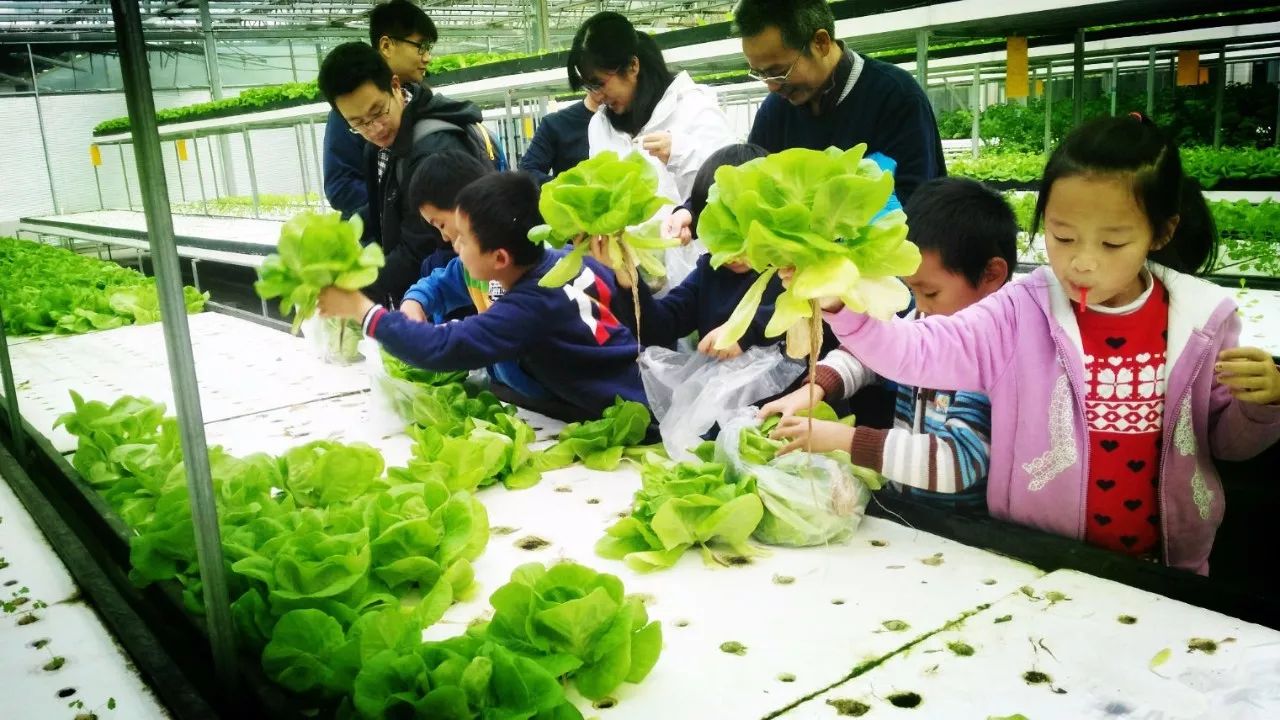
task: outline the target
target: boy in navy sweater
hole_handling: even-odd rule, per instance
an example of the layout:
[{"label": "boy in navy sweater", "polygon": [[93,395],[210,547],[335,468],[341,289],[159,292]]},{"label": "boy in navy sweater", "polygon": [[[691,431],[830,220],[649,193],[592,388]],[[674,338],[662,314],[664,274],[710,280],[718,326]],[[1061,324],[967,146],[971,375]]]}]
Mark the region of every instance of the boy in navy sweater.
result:
[{"label": "boy in navy sweater", "polygon": [[771,92],[758,109],[748,140],[772,152],[798,147],[822,150],[832,146],[845,150],[866,142],[868,155],[879,152],[896,162],[895,191],[904,205],[919,185],[946,172],[939,132],[929,98],[909,74],[895,66],[859,55],[835,39],[835,20],[826,0],[741,0],[735,12],[735,21],[752,76],[766,84]]},{"label": "boy in navy sweater", "polygon": [[379,341],[393,355],[411,364],[434,370],[468,370],[514,360],[561,402],[563,420],[599,417],[617,398],[646,402],[636,362],[637,344],[632,332],[618,321],[613,310],[618,295],[613,274],[593,259],[587,258],[578,276],[561,288],[543,288],[538,283],[563,254],[529,242],[528,231],[540,223],[537,182],[527,173],[503,173],[486,176],[464,189],[457,199],[455,248],[469,275],[483,281],[496,280],[505,292],[487,311],[457,322],[440,325],[416,322],[399,312],[390,312],[367,299],[363,294],[331,287],[321,292],[320,311],[328,316],[362,319],[364,332]]},{"label": "boy in navy sweater", "polygon": [[[432,268],[424,262],[425,275],[406,292],[398,310],[413,320],[438,323],[487,311],[504,291],[499,283],[472,278],[456,255],[443,267]],[[438,229],[445,240],[452,246],[457,237],[456,204],[458,196],[465,187],[494,171],[492,167],[468,153],[448,151],[425,158],[414,174],[409,187],[409,199],[426,221]],[[520,400],[546,400],[552,396],[544,387],[521,369],[515,360],[490,365],[486,370],[492,380],[512,389]]]}]

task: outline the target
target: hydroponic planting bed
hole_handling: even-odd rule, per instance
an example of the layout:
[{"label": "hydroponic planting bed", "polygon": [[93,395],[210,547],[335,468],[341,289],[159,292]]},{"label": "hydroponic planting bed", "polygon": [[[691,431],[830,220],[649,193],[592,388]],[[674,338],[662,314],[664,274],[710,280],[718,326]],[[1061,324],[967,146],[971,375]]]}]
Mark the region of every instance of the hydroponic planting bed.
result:
[{"label": "hydroponic planting bed", "polygon": [[[1228,705],[1233,717],[1274,717],[1280,710],[1279,633],[1079,573],[1051,572],[886,520],[868,517],[850,542],[806,549],[768,548],[767,554],[724,567],[707,567],[696,552],[686,553],[672,569],[643,575],[595,555],[593,547],[608,526],[629,509],[639,474],[627,464],[610,473],[575,466],[550,472],[531,490],[508,491],[496,485],[477,493],[489,512],[491,539],[474,566],[482,590],[425,631],[427,640],[453,636],[489,612],[488,597],[521,563],[572,560],[619,576],[663,625],[664,649],[655,669],[640,685],[623,684],[611,698],[593,704],[571,692],[570,696],[587,717],[630,719],[839,717],[828,699],[864,702],[879,714],[902,712],[888,697],[897,691],[917,693],[926,718],[1021,713],[1033,718],[1102,715],[1110,703],[1122,703],[1134,716],[1195,717]],[[329,366],[312,357],[306,341],[233,318],[207,313],[191,317],[193,344],[205,396],[208,440],[235,453],[279,452],[317,438],[370,442],[394,465],[405,461],[410,439],[378,422],[363,366]],[[108,401],[129,393],[170,401],[159,324],[32,341],[12,346],[24,413],[33,426],[48,435],[57,413],[70,408],[68,389]],[[554,420],[521,413],[547,439],[561,428]],[[1186,650],[1192,638],[1214,639],[1215,652]],[[48,582],[50,597],[70,595],[69,579]],[[1022,672],[1042,672],[1052,679],[1027,685]],[[145,695],[130,695],[130,708],[149,708]],[[973,655],[946,648],[946,642],[967,643]],[[125,661],[118,654],[103,661],[122,672]],[[1171,649],[1166,663],[1150,662],[1165,646]],[[20,677],[7,673],[0,682],[8,686]],[[1122,614],[1138,619],[1130,626],[1116,619]],[[18,695],[12,685],[1,696]]]},{"label": "hydroponic planting bed", "polygon": [[[259,265],[267,254],[275,251],[283,221],[273,220],[174,214],[173,219],[175,239],[181,257],[244,265]],[[20,222],[19,231],[82,239],[123,247],[149,250],[149,237],[144,213],[140,211],[102,210],[71,214],[23,218]]]}]

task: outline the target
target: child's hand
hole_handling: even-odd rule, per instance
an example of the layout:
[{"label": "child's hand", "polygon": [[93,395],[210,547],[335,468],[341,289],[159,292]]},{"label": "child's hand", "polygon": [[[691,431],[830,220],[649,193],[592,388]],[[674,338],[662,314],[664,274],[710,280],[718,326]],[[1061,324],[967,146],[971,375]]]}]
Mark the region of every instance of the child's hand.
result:
[{"label": "child's hand", "polygon": [[589,254],[600,263],[614,270],[615,282],[619,288],[627,290],[633,289],[627,274],[614,266],[606,248],[607,237],[600,235],[589,237]]},{"label": "child's hand", "polygon": [[668,131],[661,131],[644,135],[641,139],[640,137],[642,149],[659,160],[665,165],[669,162],[672,143],[672,134]]},{"label": "child's hand", "polygon": [[331,286],[321,290],[318,300],[318,308],[322,316],[362,320],[366,314],[375,304],[360,292],[340,289],[335,286]]},{"label": "child's hand", "polygon": [[690,211],[684,208],[678,208],[663,221],[662,236],[666,238],[678,238],[682,245],[688,245],[692,240],[692,223],[693,219]]},{"label": "child's hand", "polygon": [[[792,441],[779,450],[779,455],[799,450],[804,450],[819,453],[841,450],[848,452],[851,448],[855,432],[855,428],[834,421],[814,420],[799,416],[783,417],[769,437],[775,440],[788,439]],[[810,434],[810,425],[812,421],[812,434]]]},{"label": "child's hand", "polygon": [[708,332],[700,341],[697,347],[697,351],[720,360],[728,360],[742,355],[743,351],[739,343],[735,343],[728,348],[723,350],[719,350],[715,348],[716,342],[722,333],[724,326],[722,325]]},{"label": "child's hand", "polygon": [[427,318],[424,307],[418,301],[412,300],[404,300],[399,307],[399,311],[415,322],[426,322]]},{"label": "child's hand", "polygon": [[1241,401],[1264,405],[1280,404],[1280,372],[1269,353],[1259,348],[1241,347],[1223,351],[1219,355],[1215,368],[1217,381],[1228,387],[1232,395]]},{"label": "child's hand", "polygon": [[[780,414],[783,419],[789,418],[800,412],[810,409],[810,385],[806,384],[798,389],[784,396],[764,405],[760,410],[757,417],[762,420],[774,415]],[[813,385],[813,397],[815,403],[824,399],[825,391],[820,385]]]},{"label": "child's hand", "polygon": [[[819,308],[826,312],[837,312],[844,307],[843,302],[837,297],[818,298]],[[784,287],[789,289],[795,273],[795,267],[779,268],[778,275]]]}]

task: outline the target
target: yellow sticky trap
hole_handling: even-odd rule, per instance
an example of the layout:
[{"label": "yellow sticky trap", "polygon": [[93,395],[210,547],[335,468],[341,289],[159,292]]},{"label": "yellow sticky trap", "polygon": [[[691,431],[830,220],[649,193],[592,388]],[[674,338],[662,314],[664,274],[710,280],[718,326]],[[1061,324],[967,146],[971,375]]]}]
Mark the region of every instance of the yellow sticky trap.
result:
[{"label": "yellow sticky trap", "polygon": [[1179,50],[1177,58],[1176,86],[1194,86],[1200,84],[1199,50]]},{"label": "yellow sticky trap", "polygon": [[188,161],[188,153],[185,139],[177,139],[175,142],[177,154],[179,161]]},{"label": "yellow sticky trap", "polygon": [[525,139],[531,139],[534,134],[534,127],[533,120],[530,116],[523,118],[523,131]]},{"label": "yellow sticky trap", "polygon": [[89,149],[90,151],[90,157],[92,165],[96,167],[100,166],[102,162],[101,152],[99,146],[95,144],[91,144]]},{"label": "yellow sticky trap", "polygon": [[1026,37],[1016,36],[1009,36],[1007,40],[1006,79],[1006,97],[1011,98],[1024,98],[1028,96],[1029,83],[1028,45]]}]

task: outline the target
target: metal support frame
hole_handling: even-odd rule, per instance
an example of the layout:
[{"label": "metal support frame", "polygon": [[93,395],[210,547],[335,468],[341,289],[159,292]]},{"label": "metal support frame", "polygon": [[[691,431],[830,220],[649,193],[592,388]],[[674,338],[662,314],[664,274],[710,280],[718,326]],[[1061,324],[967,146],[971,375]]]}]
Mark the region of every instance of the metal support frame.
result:
[{"label": "metal support frame", "polygon": [[314,121],[308,118],[308,126],[311,143],[311,150],[315,162],[317,186],[318,206],[323,210],[327,201],[324,189],[324,175],[322,158],[320,152]]},{"label": "metal support frame", "polygon": [[141,248],[135,248],[135,258],[137,265],[139,273],[145,275],[145,267]]},{"label": "metal support frame", "polygon": [[916,74],[917,80],[921,87],[927,91],[928,87],[928,50],[930,35],[930,31],[926,29],[916,31]]},{"label": "metal support frame", "polygon": [[1146,113],[1149,117],[1154,114],[1156,57],[1156,49],[1152,47],[1148,49],[1148,63],[1146,83]]},{"label": "metal support frame", "polygon": [[[229,607],[225,562],[223,557],[197,378],[182,288],[182,281],[164,171],[139,6],[130,0],[112,0],[111,4],[130,123],[134,130],[134,151],[138,167],[161,312],[167,357],[178,419],[194,527],[197,556],[215,673],[224,691],[233,698],[236,694],[237,662],[234,633]],[[207,1],[200,2],[207,20]]]},{"label": "metal support frame", "polygon": [[254,217],[260,219],[260,212],[259,193],[257,180],[250,137],[248,129],[242,130],[242,137],[245,148],[254,214]]},{"label": "metal support frame", "polygon": [[219,197],[218,192],[218,175],[216,166],[215,155],[213,149],[212,140],[206,135],[206,146],[210,159],[211,172],[213,187],[213,191],[216,200]]},{"label": "metal support frame", "polygon": [[200,156],[198,138],[194,133],[191,137],[194,153],[194,158],[197,169],[198,180],[203,211],[205,215],[209,214],[208,204],[207,199]]},{"label": "metal support frame", "polygon": [[15,384],[15,380],[8,347],[3,312],[3,303],[0,303],[0,375],[2,379],[7,413],[15,455],[20,459],[26,458],[26,437],[19,409],[19,403]]},{"label": "metal support frame", "polygon": [[971,145],[972,157],[976,159],[980,152],[980,123],[981,101],[981,69],[979,65],[975,65],[973,69],[973,83],[971,89],[971,101],[970,105],[971,119]]},{"label": "metal support frame", "polygon": [[1111,81],[1110,113],[1113,117],[1117,115],[1118,95],[1118,65],[1119,61],[1118,58],[1114,58],[1113,61]]},{"label": "metal support frame", "polygon": [[193,286],[197,291],[201,291],[198,270],[198,265],[199,259],[195,258],[191,258],[191,267],[193,279]]},{"label": "metal support frame", "polygon": [[301,124],[292,127],[295,137],[295,143],[297,151],[304,197],[304,203],[309,208],[311,203],[310,180],[310,170],[304,149],[304,142]]},{"label": "metal support frame", "polygon": [[1085,72],[1085,33],[1083,29],[1078,29],[1075,34],[1073,61],[1073,126],[1078,125],[1083,122],[1085,98],[1084,88]]},{"label": "metal support frame", "polygon": [[120,161],[126,196],[127,205],[129,210],[133,210],[132,196],[127,174],[127,166],[125,160],[123,149],[123,144],[118,144],[117,148]]},{"label": "metal support frame", "polygon": [[1052,151],[1052,103],[1053,97],[1052,86],[1053,62],[1051,59],[1046,66],[1046,75],[1044,83],[1044,106],[1045,110],[1044,145],[1044,153],[1047,157]]},{"label": "metal support frame", "polygon": [[1214,110],[1213,145],[1215,149],[1220,148],[1222,143],[1222,131],[1225,89],[1227,72],[1226,49],[1225,43],[1219,50],[1219,63],[1214,79]]},{"label": "metal support frame", "polygon": [[[208,0],[197,0],[204,48],[204,56],[212,100],[222,100],[223,96],[215,34],[212,30],[212,23]],[[228,135],[219,135],[219,147],[227,195],[236,195],[233,166]],[[213,155],[211,151],[211,163]]]},{"label": "metal support frame", "polygon": [[100,180],[100,175],[99,166],[95,164],[93,167],[95,183],[100,210],[105,210],[105,204],[103,198]]},{"label": "metal support frame", "polygon": [[57,198],[55,184],[43,118],[41,101],[31,45],[27,43],[27,50],[30,70],[32,78],[32,85],[42,149],[43,153],[53,209],[55,214],[61,214],[60,205]]},{"label": "metal support frame", "polygon": [[547,0],[530,0],[532,16],[529,37],[532,43],[531,51],[544,52],[550,48],[550,24]]},{"label": "metal support frame", "polygon": [[173,145],[175,157],[175,167],[177,176],[179,180],[180,190],[180,195],[184,204],[187,200],[185,190],[185,181],[183,177],[182,168],[181,164],[182,160],[178,150],[178,143],[181,140],[174,140]]}]

